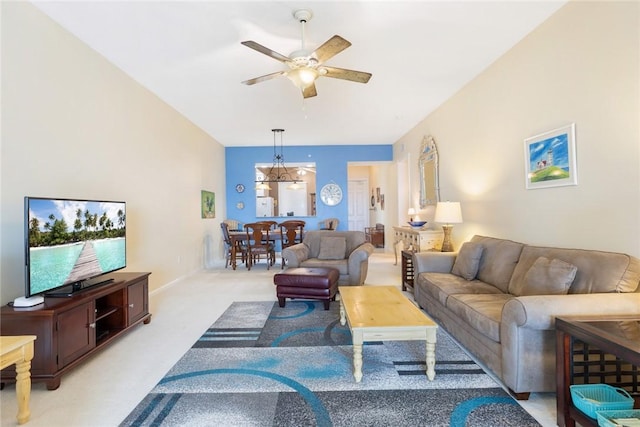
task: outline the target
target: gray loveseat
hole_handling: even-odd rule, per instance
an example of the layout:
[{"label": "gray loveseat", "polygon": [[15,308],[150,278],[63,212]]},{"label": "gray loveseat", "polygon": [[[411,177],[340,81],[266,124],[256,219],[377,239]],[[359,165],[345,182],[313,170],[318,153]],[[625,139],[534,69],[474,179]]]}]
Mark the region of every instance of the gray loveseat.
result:
[{"label": "gray loveseat", "polygon": [[587,250],[532,246],[508,240],[479,236],[474,236],[471,241],[464,244],[457,253],[423,252],[414,254],[413,259],[415,268],[414,297],[418,304],[488,368],[519,398],[526,399],[530,392],[555,392],[555,320],[556,316],[593,315],[640,314],[640,260],[626,254]]},{"label": "gray loveseat", "polygon": [[365,235],[363,231],[309,231],[304,234],[303,242],[283,249],[282,256],[288,267],[333,267],[340,271],[339,285],[362,285],[365,281],[368,269],[368,259],[374,248],[371,244],[366,242]]}]

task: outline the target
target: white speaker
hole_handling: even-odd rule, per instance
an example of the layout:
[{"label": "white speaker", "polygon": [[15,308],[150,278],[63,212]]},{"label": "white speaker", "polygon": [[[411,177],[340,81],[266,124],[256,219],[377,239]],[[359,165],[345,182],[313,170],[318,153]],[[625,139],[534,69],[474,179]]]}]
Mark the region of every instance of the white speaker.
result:
[{"label": "white speaker", "polygon": [[14,300],[13,305],[15,307],[30,307],[44,303],[44,297],[42,296],[34,296],[29,298],[23,297],[19,297]]}]

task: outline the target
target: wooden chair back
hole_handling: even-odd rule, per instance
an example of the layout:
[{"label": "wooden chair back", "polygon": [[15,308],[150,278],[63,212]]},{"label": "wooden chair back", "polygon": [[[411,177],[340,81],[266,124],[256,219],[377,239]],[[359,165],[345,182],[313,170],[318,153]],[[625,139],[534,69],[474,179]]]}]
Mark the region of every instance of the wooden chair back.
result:
[{"label": "wooden chair back", "polygon": [[306,222],[301,220],[289,220],[281,223],[279,225],[281,233],[282,245],[283,249],[298,243],[302,242]]},{"label": "wooden chair back", "polygon": [[[296,244],[301,243],[304,236],[304,228],[306,224],[305,221],[299,220],[289,220],[283,222],[279,224],[281,235],[281,241],[282,249],[292,246]],[[285,264],[284,256],[281,260],[281,268],[284,268]]]},{"label": "wooden chair back", "polygon": [[270,235],[270,231],[272,226],[271,221],[265,222],[246,223],[244,227],[247,235],[246,240],[248,259],[247,265],[249,270],[250,270],[253,263],[259,259],[260,255],[265,255],[267,260],[267,270],[275,261],[275,249],[274,244],[271,240]]},{"label": "wooden chair back", "polygon": [[[221,222],[220,226],[222,231],[224,244],[225,248],[225,268],[227,268],[231,260],[233,243],[229,233],[229,225],[225,222]],[[242,262],[246,262],[246,255],[247,251],[245,245],[241,243],[236,243],[236,254],[240,252]],[[235,270],[235,263],[234,268]]]}]

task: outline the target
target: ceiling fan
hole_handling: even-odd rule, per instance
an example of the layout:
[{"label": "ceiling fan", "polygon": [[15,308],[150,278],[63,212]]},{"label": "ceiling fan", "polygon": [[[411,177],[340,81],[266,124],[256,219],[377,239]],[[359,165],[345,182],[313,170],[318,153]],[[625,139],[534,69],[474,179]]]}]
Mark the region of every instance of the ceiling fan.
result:
[{"label": "ceiling fan", "polygon": [[247,85],[251,85],[281,76],[286,76],[301,90],[304,98],[317,96],[315,82],[318,77],[330,77],[362,83],[367,83],[371,77],[371,73],[327,66],[323,63],[350,46],[350,42],[339,36],[335,35],[328,40],[314,51],[305,50],[305,41],[304,34],[305,24],[312,18],[312,11],[307,9],[293,11],[293,16],[301,23],[302,31],[301,49],[291,53],[288,57],[263,46],[253,41],[243,41],[242,44],[281,62],[287,65],[290,69],[265,75],[241,82]]}]

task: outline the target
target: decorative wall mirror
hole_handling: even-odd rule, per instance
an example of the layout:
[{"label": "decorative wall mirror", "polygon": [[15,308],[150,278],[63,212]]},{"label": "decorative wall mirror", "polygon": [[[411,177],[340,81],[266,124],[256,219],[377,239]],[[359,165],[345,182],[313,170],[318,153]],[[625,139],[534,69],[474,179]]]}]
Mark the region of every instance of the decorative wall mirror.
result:
[{"label": "decorative wall mirror", "polygon": [[271,170],[274,167],[270,164],[255,164],[256,195],[256,218],[268,217],[305,216],[316,216],[316,163],[285,163],[277,174],[281,180],[275,179]]},{"label": "decorative wall mirror", "polygon": [[438,165],[438,154],[435,139],[431,136],[425,136],[422,142],[419,160],[420,182],[420,208],[423,209],[430,205],[436,205],[439,200]]}]

